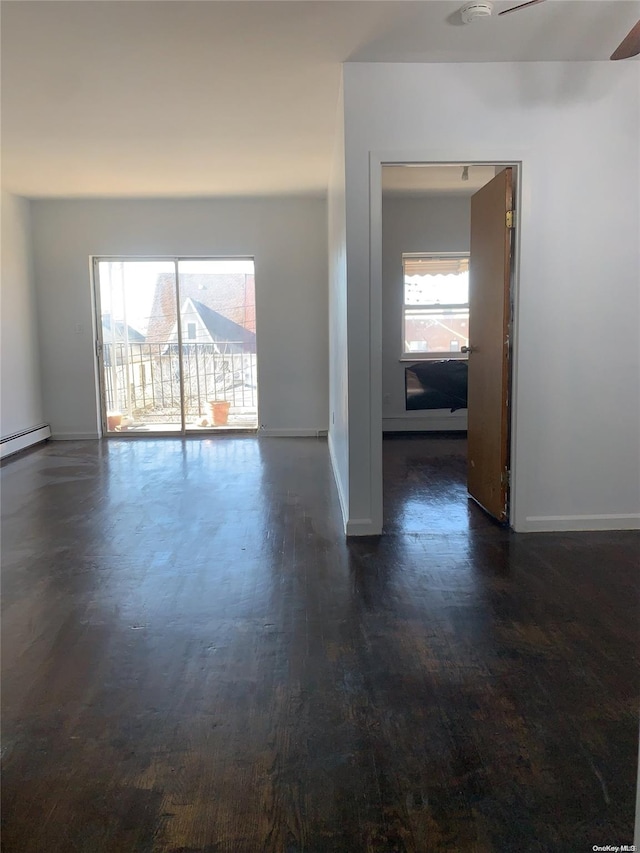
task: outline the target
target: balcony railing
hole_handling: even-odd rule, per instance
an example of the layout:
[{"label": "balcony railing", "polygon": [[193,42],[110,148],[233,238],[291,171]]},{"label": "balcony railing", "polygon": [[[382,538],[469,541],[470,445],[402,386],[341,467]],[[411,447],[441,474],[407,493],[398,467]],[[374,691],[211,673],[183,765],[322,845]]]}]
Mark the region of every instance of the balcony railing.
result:
[{"label": "balcony railing", "polygon": [[103,347],[104,383],[107,411],[117,411],[152,424],[179,424],[181,420],[181,368],[183,377],[185,418],[189,423],[209,414],[209,401],[230,401],[232,411],[248,416],[254,413],[257,419],[257,380],[256,353],[242,351],[243,345],[239,342],[228,341],[214,344],[189,342],[182,345],[182,354],[176,342],[147,343],[105,343]]}]

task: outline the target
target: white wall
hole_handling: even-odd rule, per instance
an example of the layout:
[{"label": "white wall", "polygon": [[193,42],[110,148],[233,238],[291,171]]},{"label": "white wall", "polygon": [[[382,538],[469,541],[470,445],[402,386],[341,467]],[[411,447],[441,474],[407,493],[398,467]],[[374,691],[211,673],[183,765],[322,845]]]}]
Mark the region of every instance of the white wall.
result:
[{"label": "white wall", "polygon": [[0,432],[3,439],[43,424],[37,318],[31,258],[31,227],[29,202],[3,191],[1,211],[2,227],[1,262],[1,331],[2,353],[1,363]]},{"label": "white wall", "polygon": [[329,444],[332,466],[345,522],[349,516],[348,504],[349,500],[348,397],[347,297],[346,262],[345,199],[344,105],[342,86],[338,101],[335,139],[328,193],[329,335]]},{"label": "white wall", "polygon": [[638,64],[634,63],[578,63],[350,64],[345,65],[346,213],[350,371],[361,373],[362,382],[350,388],[349,447],[360,463],[350,467],[350,510],[358,519],[371,518],[369,533],[380,530],[382,499],[380,464],[381,380],[369,366],[380,343],[381,296],[377,268],[380,245],[379,163],[392,161],[521,162],[519,310],[515,339],[516,384],[513,397],[516,412],[512,522],[517,530],[637,527],[640,521],[638,320],[639,276]]},{"label": "white wall", "polygon": [[407,411],[405,407],[405,369],[407,364],[400,361],[402,340],[403,279],[402,253],[437,252],[468,252],[470,236],[470,196],[409,196],[384,194],[382,206],[382,404],[383,429],[392,431],[413,430],[465,430],[467,426],[467,410],[458,410],[452,413],[449,409],[418,411]]},{"label": "white wall", "polygon": [[326,202],[318,198],[285,199],[33,201],[32,206],[34,252],[43,363],[44,409],[55,437],[90,437],[98,435],[92,305],[89,275],[89,255],[242,255],[255,257],[260,420],[267,432],[305,434],[328,428],[327,237]]}]

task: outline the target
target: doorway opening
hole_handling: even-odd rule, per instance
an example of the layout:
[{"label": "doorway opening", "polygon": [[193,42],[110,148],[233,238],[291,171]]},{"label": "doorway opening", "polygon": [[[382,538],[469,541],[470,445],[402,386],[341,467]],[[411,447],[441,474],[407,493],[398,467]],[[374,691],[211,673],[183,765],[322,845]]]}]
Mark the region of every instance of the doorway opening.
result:
[{"label": "doorway opening", "polygon": [[97,345],[101,416],[104,435],[188,434],[217,431],[256,431],[258,426],[258,383],[255,296],[255,270],[253,258],[95,258],[93,266],[97,320]]},{"label": "doorway opening", "polygon": [[383,488],[383,530],[436,530],[438,517],[448,530],[464,531],[484,524],[487,514],[505,525],[510,520],[511,388],[514,307],[515,195],[516,166],[490,163],[413,163],[381,162],[381,265]]}]

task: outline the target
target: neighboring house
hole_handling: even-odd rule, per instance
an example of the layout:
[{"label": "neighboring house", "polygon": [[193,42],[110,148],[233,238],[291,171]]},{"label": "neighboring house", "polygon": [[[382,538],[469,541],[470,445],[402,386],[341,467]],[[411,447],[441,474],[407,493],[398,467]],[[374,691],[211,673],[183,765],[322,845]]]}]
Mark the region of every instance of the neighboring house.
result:
[{"label": "neighboring house", "polygon": [[445,317],[408,317],[405,323],[405,345],[407,352],[415,351],[416,353],[429,352],[442,353],[444,358],[448,352],[460,352],[461,347],[468,344],[468,320],[453,316]]},{"label": "neighboring house", "polygon": [[[225,333],[237,335],[238,327],[252,333],[255,347],[256,318],[255,297],[255,282],[253,274],[231,273],[227,274],[180,274],[180,294],[184,311],[188,299],[201,306],[197,311],[203,321],[206,309],[231,322]],[[164,343],[169,341],[176,324],[176,300],[175,279],[172,274],[160,274],[157,279],[146,341],[150,343]],[[220,322],[209,318],[215,330],[223,328]],[[188,328],[183,325],[183,341],[188,339]]]},{"label": "neighboring house", "polygon": [[[257,387],[254,276],[247,274],[181,274],[180,279],[182,342],[182,355],[178,350],[178,336],[175,280],[173,274],[162,274],[157,277],[146,337],[134,329],[102,315],[107,408],[125,410],[140,418],[158,416],[169,422],[176,412],[180,395],[184,392],[188,414],[201,415],[208,399],[224,399],[244,408],[255,406],[255,392]],[[180,380],[181,370],[184,376],[184,388]],[[124,357],[127,343],[129,358]]]},{"label": "neighboring house", "polygon": [[115,343],[115,363],[121,364],[123,360],[123,353],[124,345],[128,343],[129,347],[129,362],[139,362],[144,359],[143,345],[145,341],[145,336],[130,325],[125,326],[123,322],[114,320],[110,314],[103,314],[101,318],[102,324],[102,337],[104,349],[104,361],[105,367],[111,366]]},{"label": "neighboring house", "polygon": [[105,391],[108,410],[129,410],[145,407],[147,399],[153,395],[153,365],[152,354],[143,334],[131,326],[112,318],[111,314],[103,314],[101,318],[102,324],[102,333]]},{"label": "neighboring house", "polygon": [[[198,414],[203,399],[227,399],[238,405],[255,405],[255,391],[257,386],[255,286],[253,274],[238,273],[204,274],[180,274],[182,343],[185,392],[189,411]],[[167,396],[167,381],[176,383],[179,370],[176,360],[178,335],[177,330],[175,277],[171,274],[160,274],[157,278],[146,341],[154,351],[154,375],[162,390],[163,396]]]},{"label": "neighboring house", "polygon": [[[183,345],[194,345],[208,347],[208,351],[221,354],[230,353],[256,353],[256,337],[255,332],[250,330],[217,312],[201,302],[188,297],[183,303],[181,310],[182,340]],[[178,340],[177,324],[175,323],[167,340],[169,344],[176,344]]]},{"label": "neighboring house", "polygon": [[[254,405],[257,384],[254,283],[252,275],[181,275],[182,362],[178,350],[178,332],[175,305],[175,281],[172,275],[158,275],[147,336],[106,314],[102,318],[107,409],[131,412],[135,417],[162,416],[168,421],[175,411],[181,393],[180,370],[184,372],[184,392],[189,414],[200,414],[208,399],[224,399],[243,407]],[[190,293],[199,294],[200,299],[193,298]]]}]

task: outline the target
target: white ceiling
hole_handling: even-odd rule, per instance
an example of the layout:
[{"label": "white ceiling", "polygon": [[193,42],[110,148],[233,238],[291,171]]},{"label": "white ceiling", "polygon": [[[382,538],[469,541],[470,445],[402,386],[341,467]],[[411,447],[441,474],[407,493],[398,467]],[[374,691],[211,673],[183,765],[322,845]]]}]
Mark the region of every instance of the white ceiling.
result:
[{"label": "white ceiling", "polygon": [[[420,165],[399,166],[395,165],[384,165],[382,169],[382,190],[384,196],[405,195],[451,195],[470,196],[493,178],[496,173],[496,166],[465,164],[440,166]],[[462,178],[464,165],[468,165],[467,180]]]},{"label": "white ceiling", "polygon": [[327,185],[341,63],[345,61],[415,61],[606,60],[640,15],[640,0],[552,0],[499,19],[494,13],[519,1],[497,0],[493,17],[464,27],[459,19],[459,0],[286,0],[280,3],[269,0],[140,0],[136,1],[6,0],[2,4],[2,176],[5,189],[31,197],[108,197],[215,196],[324,193]]}]

